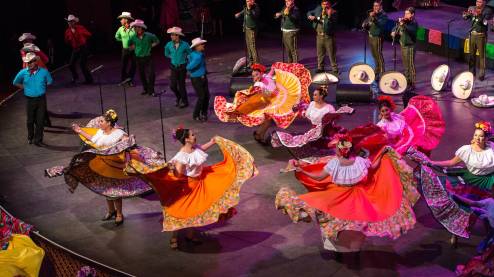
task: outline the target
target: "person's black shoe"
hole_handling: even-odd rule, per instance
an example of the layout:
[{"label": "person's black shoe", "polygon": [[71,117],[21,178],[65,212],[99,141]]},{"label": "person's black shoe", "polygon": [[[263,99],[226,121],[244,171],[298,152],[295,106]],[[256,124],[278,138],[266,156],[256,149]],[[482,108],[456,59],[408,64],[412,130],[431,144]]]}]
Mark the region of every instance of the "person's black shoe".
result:
[{"label": "person's black shoe", "polygon": [[129,87],[133,87],[136,85],[132,82],[134,81],[131,81],[127,83],[127,86]]},{"label": "person's black shoe", "polygon": [[181,109],[183,109],[189,106],[188,103],[180,103],[180,105],[178,107]]},{"label": "person's black shoe", "polygon": [[148,94],[153,97],[157,97],[160,95],[156,93],[150,93],[152,94]]},{"label": "person's black shoe", "polygon": [[34,145],[38,147],[42,147],[45,145],[41,142],[34,142]]},{"label": "person's black shoe", "polygon": [[482,81],[484,81],[485,80],[485,76],[479,76],[479,80]]},{"label": "person's black shoe", "polygon": [[112,211],[114,212],[109,212],[100,220],[105,221],[107,221],[115,217],[116,217],[117,213],[116,215],[116,211]]},{"label": "person's black shoe", "polygon": [[180,100],[178,98],[175,103],[175,107],[178,107],[182,104],[180,104]]},{"label": "person's black shoe", "polygon": [[324,73],[325,72],[324,69],[318,69],[317,68],[316,73]]},{"label": "person's black shoe", "polygon": [[208,121],[208,119],[206,115],[202,115],[199,117],[200,121],[204,122]]},{"label": "person's black shoe", "polygon": [[28,139],[28,144],[33,144],[33,139]]},{"label": "person's black shoe", "polygon": [[141,92],[141,95],[145,95],[149,94],[145,91]]}]

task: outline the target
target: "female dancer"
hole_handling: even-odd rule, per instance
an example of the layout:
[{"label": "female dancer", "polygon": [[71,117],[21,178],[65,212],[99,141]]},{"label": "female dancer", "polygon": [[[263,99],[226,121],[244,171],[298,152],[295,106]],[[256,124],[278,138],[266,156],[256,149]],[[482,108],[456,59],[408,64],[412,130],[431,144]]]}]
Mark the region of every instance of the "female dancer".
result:
[{"label": "female dancer", "polygon": [[[308,105],[302,105],[301,114],[311,122],[312,128],[303,134],[299,135],[295,135],[285,132],[278,131],[274,132],[271,141],[272,147],[278,147],[283,146],[292,148],[304,146],[309,143],[318,141],[322,138],[322,142],[325,146],[336,133],[341,133],[345,130],[341,127],[336,125],[335,122],[339,117],[338,113],[346,112],[341,110],[336,111],[334,107],[325,101],[325,99],[328,93],[326,86],[322,86],[313,91],[313,101]],[[347,107],[347,109],[353,109]]]},{"label": "female dancer", "polygon": [[133,158],[138,151],[149,154],[149,167],[162,168],[165,164],[161,155],[147,148],[135,146],[134,136],[129,136],[122,130],[115,127],[118,117],[117,113],[113,110],[108,110],[103,116],[91,120],[87,127],[83,128],[76,124],[71,127],[91,148],[74,156],[68,167],[56,166],[46,170],[46,176],[51,177],[63,175],[70,191],[74,192],[80,182],[91,190],[106,197],[108,210],[102,220],[106,221],[115,217],[115,226],[121,225],[124,221],[122,210],[122,198],[133,197],[151,191],[151,187],[142,178],[128,175],[124,173],[124,169],[130,164],[139,163],[145,164],[147,160],[141,158],[137,162]]},{"label": "female dancer", "polygon": [[416,96],[410,99],[408,106],[399,114],[394,113],[396,106],[390,96],[379,96],[378,101],[379,112],[381,120],[376,125],[380,127],[387,135],[389,143],[394,147],[396,151],[402,154],[411,146],[416,146],[424,152],[429,152],[437,146],[445,130],[445,123],[442,117],[441,111],[437,104],[432,98],[425,96]]},{"label": "female dancer", "polygon": [[[285,211],[294,222],[301,220],[306,221],[317,220],[320,226],[325,249],[340,252],[359,251],[363,241],[362,234],[366,236],[385,236],[396,238],[412,228],[416,220],[412,208],[419,196],[413,184],[411,169],[402,161],[398,157],[392,148],[385,147],[380,150],[372,161],[355,155],[352,150],[353,146],[351,137],[347,135],[337,135],[336,141],[337,155],[327,162],[297,167],[296,177],[310,192],[297,196],[294,191],[285,187],[280,190],[276,197],[276,207]],[[349,242],[344,242],[344,237],[352,237]]]},{"label": "female dancer", "polygon": [[309,103],[308,87],[311,82],[310,72],[301,64],[297,64],[273,63],[270,73],[264,75],[266,68],[258,63],[252,66],[252,74],[254,85],[248,89],[236,93],[233,103],[227,103],[225,98],[221,96],[215,97],[214,109],[219,119],[224,122],[239,122],[247,127],[260,126],[254,133],[254,138],[259,142],[264,143],[264,138],[272,119],[279,128],[287,128],[297,116],[299,112],[294,112],[292,108],[300,103]]},{"label": "female dancer", "polygon": [[[198,145],[195,132],[188,129],[178,128],[173,135],[182,145],[181,149],[172,159],[167,167],[155,172],[146,174],[144,178],[148,179],[158,194],[163,208],[163,231],[173,231],[169,246],[173,249],[178,249],[178,230],[187,229],[186,240],[195,243],[199,242],[194,236],[193,227],[205,226],[216,222],[221,219],[230,217],[235,213],[234,206],[238,204],[240,191],[242,184],[257,173],[252,156],[241,146],[231,141],[216,136],[203,145]],[[208,156],[205,152],[214,144],[218,145],[225,156],[223,161],[211,166],[205,166]]]}]

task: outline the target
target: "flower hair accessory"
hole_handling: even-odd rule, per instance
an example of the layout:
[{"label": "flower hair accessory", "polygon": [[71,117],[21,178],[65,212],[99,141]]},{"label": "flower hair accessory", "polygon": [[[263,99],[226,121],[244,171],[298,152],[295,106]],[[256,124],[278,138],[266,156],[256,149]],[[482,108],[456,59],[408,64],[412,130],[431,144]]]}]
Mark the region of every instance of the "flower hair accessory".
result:
[{"label": "flower hair accessory", "polygon": [[[173,137],[174,141],[177,141],[181,139],[183,138],[181,137],[177,137],[176,135],[178,131],[183,130],[184,130],[184,129],[183,125],[179,125],[178,127],[172,130],[172,139]],[[186,134],[184,132],[184,134],[182,136]]]},{"label": "flower hair accessory", "polygon": [[480,121],[476,123],[475,124],[475,128],[484,131],[487,135],[491,135],[492,131],[492,128],[490,122],[486,121]]},{"label": "flower hair accessory", "polygon": [[388,103],[388,104],[392,110],[394,110],[396,109],[396,105],[393,100],[390,96],[379,96],[378,99],[378,103],[384,103],[382,102]]},{"label": "flower hair accessory", "polygon": [[261,73],[265,73],[266,71],[266,67],[264,65],[257,63],[256,63],[252,65],[251,68],[254,71],[260,71]]},{"label": "flower hair accessory", "polygon": [[337,142],[337,148],[341,149],[346,148],[351,148],[353,144],[352,143],[352,138],[347,134],[337,134],[335,137],[335,138]]},{"label": "flower hair accessory", "polygon": [[110,117],[112,121],[116,121],[118,118],[118,116],[115,110],[111,109],[110,109],[105,112],[105,116]]}]

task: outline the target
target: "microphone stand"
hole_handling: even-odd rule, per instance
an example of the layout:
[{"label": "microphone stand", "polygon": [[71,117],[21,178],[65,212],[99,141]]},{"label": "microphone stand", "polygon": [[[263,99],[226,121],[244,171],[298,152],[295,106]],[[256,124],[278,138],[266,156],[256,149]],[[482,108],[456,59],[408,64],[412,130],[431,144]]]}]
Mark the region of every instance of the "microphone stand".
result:
[{"label": "microphone stand", "polygon": [[126,118],[126,130],[128,134],[130,134],[130,130],[128,114],[127,96],[126,91],[126,84],[130,82],[132,80],[131,78],[127,78],[127,79],[123,81],[119,84],[123,89],[124,99],[124,103]]},{"label": "microphone stand", "polygon": [[162,103],[162,94],[167,90],[163,90],[162,93],[159,94],[159,108],[160,112],[161,130],[162,136],[163,154],[165,162],[167,162],[166,155],[165,139],[164,132],[163,114]]},{"label": "microphone stand", "polygon": [[100,103],[101,110],[101,114],[104,114],[103,100],[102,93],[102,87],[99,70],[103,68],[105,66],[101,65],[95,68],[90,71],[91,73],[92,74],[96,72],[97,72],[97,77],[99,89]]}]

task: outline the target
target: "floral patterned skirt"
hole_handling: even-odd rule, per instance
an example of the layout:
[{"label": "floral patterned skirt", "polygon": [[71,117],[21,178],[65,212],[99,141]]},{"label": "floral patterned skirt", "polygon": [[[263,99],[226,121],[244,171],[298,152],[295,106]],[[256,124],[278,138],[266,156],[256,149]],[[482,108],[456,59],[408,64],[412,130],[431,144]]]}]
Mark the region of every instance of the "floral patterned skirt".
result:
[{"label": "floral patterned skirt", "polygon": [[211,166],[204,167],[202,175],[196,178],[178,178],[167,168],[145,175],[147,179],[159,196],[163,209],[163,231],[172,231],[190,227],[196,227],[208,225],[216,222],[225,214],[231,213],[232,208],[238,204],[239,200],[240,189],[245,182],[257,174],[257,170],[254,164],[254,159],[249,152],[239,145],[229,140],[217,136],[215,139],[224,156],[224,161]]},{"label": "floral patterned skirt", "polygon": [[[296,177],[309,189],[309,193],[297,196],[293,190],[285,187],[278,192],[275,202],[276,207],[285,211],[294,222],[303,220],[305,215],[316,220],[319,224],[325,246],[332,241],[337,240],[340,232],[345,231],[357,231],[366,236],[385,236],[395,239],[415,226],[416,219],[412,207],[419,200],[419,195],[414,185],[411,168],[402,161],[395,152],[390,152],[383,157],[380,167],[374,172],[369,172],[368,178],[353,186],[340,186],[331,182],[331,176],[320,182],[314,180],[307,182],[310,178],[306,175]],[[322,170],[324,164],[313,165],[303,170],[317,172]]]},{"label": "floral patterned skirt", "polygon": [[273,96],[268,98],[257,93],[253,95],[249,95],[248,91],[240,91],[236,93],[233,103],[228,103],[225,97],[219,96],[215,97],[214,104],[214,111],[221,122],[239,122],[248,127],[257,126],[261,124],[267,119],[272,119],[279,128],[287,128],[293,121],[298,116],[298,112],[293,112],[293,107],[299,104],[300,102],[309,103],[310,99],[308,89],[311,82],[310,72],[301,64],[290,64],[277,62],[271,66],[275,68],[277,91]]}]

